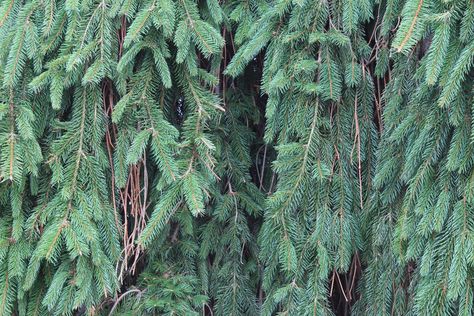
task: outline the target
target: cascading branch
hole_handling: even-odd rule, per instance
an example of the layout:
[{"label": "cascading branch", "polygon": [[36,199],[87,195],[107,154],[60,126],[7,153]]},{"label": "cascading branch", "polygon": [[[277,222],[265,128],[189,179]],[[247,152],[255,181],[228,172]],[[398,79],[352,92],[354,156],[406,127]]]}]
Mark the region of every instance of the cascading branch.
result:
[{"label": "cascading branch", "polygon": [[471,315],[473,311],[474,226],[473,217],[473,129],[474,3],[470,0],[330,0],[251,0],[247,1],[187,0],[20,0],[0,0],[0,315],[289,315]]},{"label": "cascading branch", "polygon": [[[363,207],[367,200],[375,160],[373,155],[377,140],[373,109],[374,85],[368,65],[371,51],[360,26],[371,18],[371,6],[368,1],[354,2],[351,7],[333,7],[329,2],[313,1],[292,2],[288,1],[276,1],[270,6],[263,10],[244,38],[226,73],[235,76],[241,74],[246,64],[265,46],[262,82],[262,91],[268,95],[266,107],[265,141],[276,149],[277,156],[272,169],[278,177],[276,185],[267,201],[259,243],[264,270],[262,287],[267,296],[262,306],[262,314],[271,315],[278,311],[291,315],[331,315],[330,299],[335,287],[346,293],[348,302],[356,285],[346,276],[356,274],[357,258],[354,254],[362,247],[359,223]],[[231,17],[245,10],[245,2],[234,7]],[[235,17],[236,22],[240,22],[241,17]]]},{"label": "cascading branch", "polygon": [[[474,7],[471,1],[406,1],[401,12],[402,20],[392,42],[393,52],[393,67],[390,71],[390,80],[385,91],[384,128],[378,156],[377,172],[374,178],[375,189],[372,208],[367,215],[368,232],[370,249],[367,253],[368,268],[363,276],[362,298],[356,311],[365,315],[427,315],[471,315],[473,311],[473,292],[472,283],[474,238],[472,206],[473,191],[472,126],[473,101],[472,72],[474,64]],[[379,41],[391,41],[391,34],[382,32]],[[392,7],[387,7],[384,18]]]},{"label": "cascading branch", "polygon": [[[139,245],[148,246],[177,210],[198,216],[204,212],[209,188],[214,182],[215,149],[207,122],[223,109],[218,97],[209,90],[218,80],[206,67],[213,64],[212,56],[216,55],[218,60],[224,42],[216,25],[223,19],[217,2],[209,1],[209,7],[201,8],[193,1],[13,1],[1,1],[0,41],[1,45],[1,194],[2,198],[0,268],[0,314],[70,314],[74,311],[93,313],[107,297],[113,297],[120,289],[115,266],[124,259],[120,244],[120,231],[131,229],[120,222],[118,193],[126,195],[132,193],[120,189],[126,186],[129,168],[148,156],[149,171],[152,182],[143,181],[144,187],[138,194],[154,210],[138,241]],[[184,97],[185,105],[177,119],[176,96]],[[147,200],[148,190],[156,196]],[[110,101],[113,105],[113,113],[109,112]]]}]

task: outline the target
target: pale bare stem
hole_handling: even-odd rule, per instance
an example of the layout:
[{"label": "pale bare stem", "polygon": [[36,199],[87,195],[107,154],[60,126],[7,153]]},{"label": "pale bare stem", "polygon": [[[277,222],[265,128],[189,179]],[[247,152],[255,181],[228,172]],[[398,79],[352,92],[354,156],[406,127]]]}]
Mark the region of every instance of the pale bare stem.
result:
[{"label": "pale bare stem", "polygon": [[9,165],[9,180],[13,182],[14,155],[15,153],[14,149],[15,141],[15,123],[14,102],[14,98],[13,89],[10,89],[10,99],[9,103],[10,119],[10,129],[9,146],[10,150]]},{"label": "pale bare stem", "polygon": [[358,114],[358,95],[356,94],[354,102],[354,112],[355,130],[354,141],[350,156],[351,158],[351,164],[352,162],[352,158],[353,152],[356,146],[357,146],[358,167],[359,189],[360,207],[363,208],[363,200],[362,183],[362,179],[361,156],[361,149],[360,130]]},{"label": "pale bare stem", "polygon": [[[146,226],[146,210],[148,206],[148,176],[147,171],[146,158],[144,158],[138,163],[131,167],[127,184],[121,195],[124,211],[124,232],[123,236],[124,240],[123,261],[119,275],[121,280],[123,281],[124,274],[134,275],[136,270],[137,265],[143,250],[142,246],[136,243],[137,240]],[[133,227],[129,230],[128,216],[133,219]],[[143,178],[141,173],[143,168]]]},{"label": "pale bare stem", "polygon": [[341,291],[343,295],[346,302],[350,301],[349,300],[345,293],[344,288],[340,279],[340,277],[338,273],[336,271],[335,274],[337,278],[340,288]]},{"label": "pale bare stem", "polygon": [[145,290],[134,289],[130,289],[119,296],[115,301],[109,313],[109,316],[112,316],[119,303],[128,295],[132,293],[138,293],[138,296],[141,296],[144,292]]},{"label": "pale bare stem", "polygon": [[[115,127],[110,124],[106,130],[106,145],[108,156],[111,173],[111,187],[112,203],[114,211],[115,224],[118,230],[121,231],[121,227],[120,222],[118,215],[116,202],[115,187],[115,176],[113,160],[113,156],[114,142],[111,136],[110,129]],[[108,82],[103,83],[103,100],[104,112],[107,118],[112,114],[114,103],[112,90]]]}]

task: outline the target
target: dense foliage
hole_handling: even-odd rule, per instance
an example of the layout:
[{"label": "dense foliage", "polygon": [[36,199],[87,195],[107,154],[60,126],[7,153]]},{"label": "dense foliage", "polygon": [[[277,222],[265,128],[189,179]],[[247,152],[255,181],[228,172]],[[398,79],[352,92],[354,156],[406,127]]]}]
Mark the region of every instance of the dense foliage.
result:
[{"label": "dense foliage", "polygon": [[474,4],[471,0],[57,0],[0,0],[0,316],[17,315],[470,315],[474,313]]}]

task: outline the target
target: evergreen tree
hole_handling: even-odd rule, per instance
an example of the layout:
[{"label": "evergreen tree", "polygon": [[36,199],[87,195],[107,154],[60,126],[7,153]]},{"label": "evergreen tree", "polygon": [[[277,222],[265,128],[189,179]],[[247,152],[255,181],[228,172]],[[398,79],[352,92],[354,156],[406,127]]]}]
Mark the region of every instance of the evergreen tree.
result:
[{"label": "evergreen tree", "polygon": [[[262,287],[267,296],[261,311],[264,316],[278,311],[291,315],[324,315],[332,313],[329,299],[337,287],[345,296],[342,300],[350,302],[355,292],[355,285],[351,278],[355,276],[359,258],[357,254],[362,246],[360,231],[361,212],[367,201],[374,161],[374,151],[377,140],[377,131],[374,121],[373,105],[374,85],[368,65],[371,51],[361,27],[372,15],[370,3],[352,3],[356,7],[332,6],[329,2],[307,1],[300,3],[288,1],[276,1],[260,12],[242,40],[242,44],[225,72],[234,76],[240,74],[246,64],[265,46],[262,82],[262,92],[268,95],[266,110],[265,141],[275,149],[277,154],[273,169],[278,179],[267,200],[262,229],[259,235],[260,257],[264,265]],[[241,11],[245,12],[245,3],[240,3],[229,16]]]},{"label": "evergreen tree", "polygon": [[0,316],[19,315],[473,315],[474,238],[473,133],[474,3],[470,0],[243,0],[228,1],[206,0],[0,0]]},{"label": "evergreen tree", "polygon": [[[127,231],[137,223],[121,225],[119,212],[128,195],[145,201],[141,212],[154,208],[146,228],[133,230],[140,233],[135,253],[150,245],[176,212],[185,212],[197,216],[203,214],[217,176],[214,171],[216,147],[213,142],[209,124],[223,108],[217,95],[208,90],[218,81],[214,74],[224,40],[215,26],[222,18],[219,6],[210,1],[209,7],[201,8],[193,1],[52,1],[48,2],[33,0],[24,2],[3,0],[2,7],[2,106],[2,219],[1,286],[2,290],[1,315],[45,313],[67,315],[76,310],[94,313],[103,299],[115,295],[120,287],[115,268],[129,258],[129,248],[121,252],[118,233]],[[144,177],[131,179],[142,185],[137,194],[126,187],[129,170],[148,156],[147,162],[140,164]],[[176,98],[185,98],[185,106],[176,110]],[[186,262],[186,268],[197,268]]]},{"label": "evergreen tree", "polygon": [[[472,208],[472,116],[473,92],[472,88],[474,7],[471,1],[406,1],[398,6],[402,20],[394,36],[387,32],[380,32],[380,41],[391,42],[393,66],[389,71],[389,81],[384,92],[384,130],[381,140],[371,208],[367,210],[368,266],[363,276],[362,299],[358,304],[357,313],[367,315],[473,315],[472,280],[473,219]],[[387,16],[393,7],[387,7],[382,19]]]}]

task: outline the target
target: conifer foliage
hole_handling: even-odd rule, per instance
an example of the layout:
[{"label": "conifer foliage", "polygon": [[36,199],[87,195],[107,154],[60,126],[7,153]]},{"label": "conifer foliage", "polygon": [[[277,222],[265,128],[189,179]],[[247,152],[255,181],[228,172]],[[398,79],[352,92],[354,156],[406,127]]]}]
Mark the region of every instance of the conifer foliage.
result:
[{"label": "conifer foliage", "polygon": [[234,0],[0,0],[0,316],[20,315],[473,315],[474,261],[474,118],[474,3],[470,0]]}]

